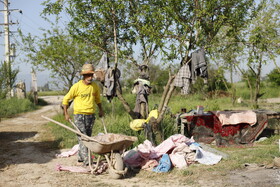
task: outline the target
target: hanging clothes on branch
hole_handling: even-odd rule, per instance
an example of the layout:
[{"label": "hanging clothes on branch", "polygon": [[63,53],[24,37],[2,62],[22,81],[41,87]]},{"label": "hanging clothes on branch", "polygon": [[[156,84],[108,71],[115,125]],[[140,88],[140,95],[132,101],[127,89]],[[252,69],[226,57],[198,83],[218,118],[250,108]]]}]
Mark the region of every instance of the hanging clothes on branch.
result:
[{"label": "hanging clothes on branch", "polygon": [[113,67],[109,67],[109,70],[108,68],[105,75],[105,79],[104,86],[106,90],[106,96],[108,101],[111,102],[112,99],[116,96],[117,96],[117,90],[121,93],[122,93],[121,86],[119,79],[121,75],[121,73],[119,69],[118,68],[114,69]]},{"label": "hanging clothes on branch", "polygon": [[205,53],[204,48],[197,50],[191,54],[192,63],[191,64],[191,70],[192,74],[191,79],[192,79],[192,83],[195,83],[196,80],[198,76],[199,76],[206,79],[208,78],[207,65],[207,63],[205,57]]},{"label": "hanging clothes on branch", "polygon": [[106,52],[104,52],[98,64],[96,65],[95,70],[95,79],[100,81],[103,85],[104,84],[106,71],[108,70],[109,66],[109,59]]},{"label": "hanging clothes on branch", "polygon": [[96,67],[95,74],[95,78],[101,82],[103,86],[103,95],[106,96],[108,101],[111,102],[111,101],[117,94],[116,95],[117,90],[121,93],[122,93],[121,86],[119,79],[121,75],[121,73],[119,69],[118,68],[114,68],[109,66],[109,59],[106,52],[104,52],[99,62]]},{"label": "hanging clothes on branch", "polygon": [[181,89],[181,93],[182,95],[186,95],[190,93],[191,74],[190,67],[189,68],[189,63],[185,63],[180,69],[177,74],[174,80],[174,86],[182,88]]},{"label": "hanging clothes on branch", "polygon": [[[136,95],[136,100],[135,107],[133,111],[134,111],[138,118],[142,118],[142,119],[147,117],[148,115],[149,110],[148,105],[148,96],[150,93],[151,88],[150,85],[150,81],[143,79],[142,79],[139,78],[134,81],[134,87]],[[141,111],[141,110],[141,104],[144,104],[145,108],[143,110],[145,111]],[[137,85],[137,89],[136,87]]]}]

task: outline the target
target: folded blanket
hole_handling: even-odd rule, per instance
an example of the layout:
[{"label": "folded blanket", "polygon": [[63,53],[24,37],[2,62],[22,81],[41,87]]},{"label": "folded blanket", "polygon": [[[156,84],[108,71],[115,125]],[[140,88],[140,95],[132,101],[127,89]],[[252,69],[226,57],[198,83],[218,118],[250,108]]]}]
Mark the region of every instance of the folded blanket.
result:
[{"label": "folded blanket", "polygon": [[240,111],[212,111],[219,119],[222,125],[233,125],[242,123],[246,123],[252,126],[252,125],[256,124],[257,120],[257,116],[255,112],[248,110],[244,111],[238,110]]}]

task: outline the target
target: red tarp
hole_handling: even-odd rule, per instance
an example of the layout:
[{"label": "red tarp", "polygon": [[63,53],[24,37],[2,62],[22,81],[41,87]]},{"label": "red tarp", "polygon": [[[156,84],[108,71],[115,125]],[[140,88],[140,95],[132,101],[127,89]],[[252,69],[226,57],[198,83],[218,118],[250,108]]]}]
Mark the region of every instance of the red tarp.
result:
[{"label": "red tarp", "polygon": [[201,115],[197,115],[185,116],[191,128],[191,134],[194,138],[195,141],[199,142],[210,143],[215,140],[217,146],[224,146],[234,144],[246,144],[251,143],[256,140],[259,134],[266,128],[267,124],[267,115],[263,113],[256,112],[257,116],[257,123],[251,126],[247,123],[243,123],[232,125],[224,125],[223,127],[217,116],[212,112],[207,113],[209,114]]}]

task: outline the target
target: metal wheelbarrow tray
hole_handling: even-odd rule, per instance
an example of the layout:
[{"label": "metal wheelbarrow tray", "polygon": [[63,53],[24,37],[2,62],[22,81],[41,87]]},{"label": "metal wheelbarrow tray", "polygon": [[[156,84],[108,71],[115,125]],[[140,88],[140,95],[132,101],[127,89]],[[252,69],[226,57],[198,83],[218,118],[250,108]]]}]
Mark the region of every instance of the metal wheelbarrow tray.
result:
[{"label": "metal wheelbarrow tray", "polygon": [[99,135],[92,137],[88,138],[82,137],[82,140],[86,147],[92,151],[93,152],[99,154],[103,154],[112,152],[117,151],[122,151],[126,149],[132,145],[135,140],[136,142],[137,138],[137,137],[130,136],[119,134],[108,133],[106,134]]}]

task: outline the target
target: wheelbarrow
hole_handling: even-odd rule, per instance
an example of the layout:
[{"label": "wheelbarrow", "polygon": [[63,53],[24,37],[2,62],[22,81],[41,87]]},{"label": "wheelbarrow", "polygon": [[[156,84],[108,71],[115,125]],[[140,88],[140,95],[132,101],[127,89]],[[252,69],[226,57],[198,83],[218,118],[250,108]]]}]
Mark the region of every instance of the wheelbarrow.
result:
[{"label": "wheelbarrow", "polygon": [[[127,168],[124,166],[123,159],[120,153],[132,145],[134,141],[136,141],[138,137],[124,135],[120,134],[108,133],[91,137],[88,136],[80,132],[76,126],[71,122],[75,126],[76,130],[69,127],[61,123],[49,118],[45,116],[40,116],[45,119],[63,127],[81,136],[82,141],[87,148],[88,148],[89,166],[92,174],[96,172],[99,166],[102,157],[105,157],[107,163],[109,168],[109,173],[111,177],[115,179],[119,179],[123,177],[127,172]],[[92,153],[95,153],[99,155],[96,163],[94,169],[92,166]]]}]

